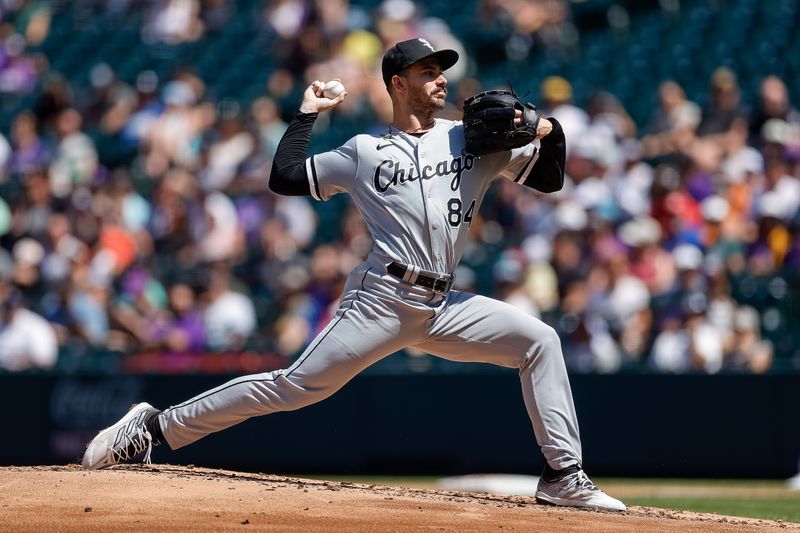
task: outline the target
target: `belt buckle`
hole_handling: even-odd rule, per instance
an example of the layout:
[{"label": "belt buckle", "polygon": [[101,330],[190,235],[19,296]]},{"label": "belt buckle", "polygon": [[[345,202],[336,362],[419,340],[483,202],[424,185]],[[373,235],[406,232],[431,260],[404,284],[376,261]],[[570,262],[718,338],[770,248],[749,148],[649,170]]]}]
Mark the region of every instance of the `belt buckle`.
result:
[{"label": "belt buckle", "polygon": [[437,276],[434,281],[432,289],[434,293],[441,294],[446,294],[451,288],[453,284],[454,280],[454,275],[446,275],[444,276]]}]

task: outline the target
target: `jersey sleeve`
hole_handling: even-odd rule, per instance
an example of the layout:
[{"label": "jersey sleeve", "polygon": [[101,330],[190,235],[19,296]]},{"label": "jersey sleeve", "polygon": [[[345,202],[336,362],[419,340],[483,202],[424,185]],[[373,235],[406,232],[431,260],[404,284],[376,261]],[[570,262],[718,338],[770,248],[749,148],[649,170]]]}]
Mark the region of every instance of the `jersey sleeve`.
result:
[{"label": "jersey sleeve", "polygon": [[517,183],[524,183],[530,174],[539,156],[540,144],[539,139],[521,147],[512,149],[510,152],[506,152],[509,159],[505,167],[500,173],[501,176]]},{"label": "jersey sleeve", "polygon": [[309,157],[306,161],[306,166],[311,193],[315,199],[324,201],[339,193],[351,192],[358,169],[358,157],[356,145],[355,137],[336,149]]}]

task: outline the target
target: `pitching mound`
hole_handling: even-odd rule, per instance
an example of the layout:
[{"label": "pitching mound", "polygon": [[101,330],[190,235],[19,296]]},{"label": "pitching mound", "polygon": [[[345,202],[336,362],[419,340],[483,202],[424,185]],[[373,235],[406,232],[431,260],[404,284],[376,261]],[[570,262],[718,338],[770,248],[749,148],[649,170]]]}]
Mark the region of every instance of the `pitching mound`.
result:
[{"label": "pitching mound", "polygon": [[625,513],[609,513],[542,506],[529,497],[504,497],[483,494],[414,489],[290,478],[277,476],[165,465],[117,467],[108,470],[88,472],[74,466],[0,468],[0,531],[246,531],[255,530],[297,532],[455,531],[462,532],[512,531],[673,532],[733,532],[800,531],[800,525],[778,522],[634,507]]}]

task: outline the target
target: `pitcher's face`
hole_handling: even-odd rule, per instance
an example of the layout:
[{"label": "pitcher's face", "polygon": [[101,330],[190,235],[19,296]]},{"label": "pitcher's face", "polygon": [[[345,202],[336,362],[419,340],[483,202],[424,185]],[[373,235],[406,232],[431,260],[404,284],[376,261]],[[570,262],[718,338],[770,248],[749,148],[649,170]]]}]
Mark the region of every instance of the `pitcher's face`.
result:
[{"label": "pitcher's face", "polygon": [[438,60],[434,58],[425,58],[405,69],[401,75],[407,82],[407,97],[410,108],[416,113],[425,114],[429,112],[442,110],[445,106],[447,91],[447,80],[444,76]]}]

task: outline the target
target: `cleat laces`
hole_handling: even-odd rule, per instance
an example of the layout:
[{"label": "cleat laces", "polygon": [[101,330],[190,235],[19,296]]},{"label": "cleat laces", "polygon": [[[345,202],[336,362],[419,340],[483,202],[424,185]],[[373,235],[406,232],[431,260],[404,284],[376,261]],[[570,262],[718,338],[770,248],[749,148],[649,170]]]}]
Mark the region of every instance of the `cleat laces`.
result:
[{"label": "cleat laces", "polygon": [[120,430],[123,432],[121,436],[122,440],[120,446],[115,446],[110,448],[107,453],[107,462],[110,464],[117,464],[123,462],[128,462],[141,452],[146,451],[144,458],[144,464],[151,464],[152,441],[152,437],[148,430],[142,426],[137,426],[133,432],[127,431],[123,428]]},{"label": "cleat laces", "polygon": [[582,470],[579,470],[574,478],[570,484],[575,486],[576,488],[580,488],[586,490],[595,491],[599,491],[599,490]]}]

